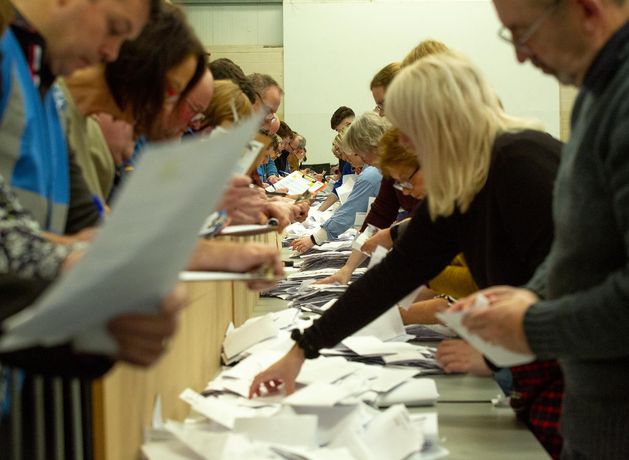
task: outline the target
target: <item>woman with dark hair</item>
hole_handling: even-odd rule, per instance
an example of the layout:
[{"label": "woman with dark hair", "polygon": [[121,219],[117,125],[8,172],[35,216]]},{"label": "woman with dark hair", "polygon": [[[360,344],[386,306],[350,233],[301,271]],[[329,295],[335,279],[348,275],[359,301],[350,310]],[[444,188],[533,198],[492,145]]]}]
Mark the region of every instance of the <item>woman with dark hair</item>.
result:
[{"label": "woman with dark hair", "polygon": [[[139,136],[163,129],[159,121],[165,111],[171,112],[177,104],[201,78],[205,72],[206,54],[180,8],[165,3],[162,9],[154,14],[154,18],[135,40],[123,44],[117,61],[79,71],[58,83],[66,100],[62,110],[70,149],[74,153],[86,179],[91,193],[103,201],[110,195],[115,174],[115,164],[97,123],[88,116],[106,113],[118,122],[125,122],[133,126],[134,136]],[[170,40],[162,40],[165,35]]]},{"label": "woman with dark hair", "polygon": [[105,66],[105,79],[115,101],[124,110],[130,106],[136,121],[136,130],[146,130],[166,104],[175,103],[184,97],[201,79],[206,68],[207,55],[200,41],[188,23],[184,13],[180,8],[169,4],[164,4],[164,8],[156,20],[148,24],[140,36],[135,40],[124,44],[117,60]]}]

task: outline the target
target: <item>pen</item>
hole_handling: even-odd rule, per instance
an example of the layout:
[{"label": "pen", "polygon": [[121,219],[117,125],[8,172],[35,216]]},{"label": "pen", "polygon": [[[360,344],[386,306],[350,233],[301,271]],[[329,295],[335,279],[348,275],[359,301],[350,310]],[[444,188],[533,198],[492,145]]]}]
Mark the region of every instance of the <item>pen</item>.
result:
[{"label": "pen", "polygon": [[105,214],[105,209],[103,204],[100,198],[96,195],[92,195],[92,200],[96,208],[100,218],[104,218]]},{"label": "pen", "polygon": [[284,197],[288,194],[284,192],[273,192],[265,191],[266,195],[269,196],[280,196]]}]

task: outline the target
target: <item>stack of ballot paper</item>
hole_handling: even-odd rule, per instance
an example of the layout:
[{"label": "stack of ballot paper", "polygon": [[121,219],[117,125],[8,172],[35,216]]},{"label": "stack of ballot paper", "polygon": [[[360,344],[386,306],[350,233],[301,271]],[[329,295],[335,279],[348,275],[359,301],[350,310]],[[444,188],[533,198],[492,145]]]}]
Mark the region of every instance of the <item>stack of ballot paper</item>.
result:
[{"label": "stack of ballot paper", "polygon": [[242,403],[232,400],[220,401],[213,397],[204,397],[189,389],[182,392],[181,399],[190,405],[196,415],[183,423],[168,420],[158,428],[151,430],[142,448],[143,455],[149,460],[178,459],[211,459],[224,460],[236,458],[254,459],[341,460],[393,460],[430,458],[436,459],[446,457],[449,452],[438,445],[437,417],[435,413],[411,415],[403,405],[394,405],[383,411],[376,410],[362,403],[335,407],[277,404],[263,405],[243,399]]},{"label": "stack of ballot paper", "polygon": [[[436,414],[410,415],[405,406],[434,405],[439,397],[434,380],[419,377],[425,372],[421,366],[404,368],[384,366],[384,359],[404,354],[431,355],[435,350],[401,341],[384,341],[372,335],[355,335],[346,339],[328,355],[305,361],[296,379],[297,390],[289,396],[281,393],[248,399],[249,389],[255,376],[281,358],[294,344],[288,332],[293,328],[305,328],[310,324],[296,308],[290,308],[247,321],[239,328],[230,328],[223,343],[223,358],[236,365],[225,368],[209,383],[201,395],[188,388],[180,396],[194,411],[187,423],[155,422],[142,451],[148,459],[177,458],[215,458],[220,460],[238,458],[301,459],[361,459],[370,460],[416,458],[440,458],[448,454],[438,443]],[[392,308],[364,331],[399,340],[406,339],[397,308]],[[367,364],[345,359],[350,355],[380,359],[381,365]]]}]

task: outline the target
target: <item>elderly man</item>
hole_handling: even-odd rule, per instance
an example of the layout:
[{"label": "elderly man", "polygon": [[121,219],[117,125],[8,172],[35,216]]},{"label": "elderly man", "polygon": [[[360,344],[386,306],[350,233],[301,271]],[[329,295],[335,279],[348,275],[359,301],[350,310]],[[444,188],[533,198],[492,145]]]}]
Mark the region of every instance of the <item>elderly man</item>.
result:
[{"label": "elderly man", "polygon": [[[562,83],[580,86],[580,92],[573,111],[571,140],[564,148],[554,196],[555,239],[550,254],[525,288],[495,287],[484,291],[492,308],[470,312],[465,322],[471,330],[489,340],[517,351],[534,353],[539,359],[558,358],[565,376],[566,386],[561,422],[564,444],[561,459],[629,459],[629,396],[626,390],[629,377],[629,182],[629,0],[493,0],[502,24],[499,36],[513,45],[519,62],[530,61],[545,73],[553,75]],[[465,308],[472,299],[465,299],[458,308]]]}]

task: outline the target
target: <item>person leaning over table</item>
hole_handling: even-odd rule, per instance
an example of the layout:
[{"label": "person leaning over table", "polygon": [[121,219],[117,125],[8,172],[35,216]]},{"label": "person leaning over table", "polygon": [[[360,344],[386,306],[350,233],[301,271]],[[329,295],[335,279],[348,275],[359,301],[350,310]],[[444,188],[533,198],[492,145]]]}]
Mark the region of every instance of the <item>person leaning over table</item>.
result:
[{"label": "person leaning over table", "polygon": [[[295,205],[293,201],[267,199],[262,189],[258,187],[253,189],[249,187],[253,182],[252,177],[240,176],[232,179],[218,208],[226,210],[230,219],[230,224],[265,224],[271,216],[279,220],[278,229],[280,231],[292,222],[303,219],[307,216],[308,208],[307,203]],[[214,95],[204,114],[203,122],[199,128],[198,132],[205,134],[209,133],[218,128],[225,130],[231,128],[236,121],[249,117],[253,112],[253,106],[239,86],[229,80],[219,80],[214,82]]]},{"label": "person leaning over table", "polygon": [[339,160],[339,170],[338,179],[334,182],[332,190],[328,196],[319,206],[318,210],[323,212],[339,201],[337,189],[343,185],[343,180],[344,176],[354,173],[353,167],[350,162],[345,160],[346,154],[342,146],[345,133],[349,127],[349,125],[347,125],[338,132],[333,141],[332,148],[333,155]]},{"label": "person leaning over table", "polygon": [[[354,224],[357,212],[367,212],[369,199],[377,195],[380,187],[382,176],[377,168],[370,163],[377,158],[375,153],[379,140],[390,125],[388,121],[371,112],[366,112],[358,117],[344,132],[343,147],[346,158],[359,173],[352,190],[347,199],[333,214],[329,219],[325,222],[311,235],[297,239],[292,244],[293,249],[303,253],[311,248],[316,244],[321,244],[326,241],[334,239],[347,230]],[[349,150],[345,139],[351,139],[355,137],[362,141],[354,143],[354,149]]]},{"label": "person leaning over table", "polygon": [[[434,314],[447,308],[450,301],[466,296],[478,290],[462,254],[458,254],[441,273],[427,283],[420,291],[408,309],[399,309],[404,324],[434,324],[439,322]],[[380,165],[384,175],[394,178],[396,186],[403,190],[404,194],[412,195],[419,200],[425,199],[425,190],[422,171],[419,167],[417,156],[399,143],[400,131],[394,128],[384,134],[379,146]],[[492,376],[492,370],[485,361],[483,355],[464,341],[459,339],[441,341],[437,350],[437,359],[446,373],[457,372],[471,373],[478,376]],[[365,242],[361,250],[370,254],[378,244],[389,249],[405,230],[410,222],[409,218],[391,227],[390,236],[386,241],[379,237],[380,232]],[[501,369],[494,372],[494,377],[506,396],[512,392],[512,379],[509,369]]]},{"label": "person leaning over table", "polygon": [[[98,195],[104,202],[110,194],[115,174],[115,168],[123,163],[122,159],[109,152],[108,145],[92,115],[98,115],[101,120],[114,119],[109,123],[126,123],[132,125],[134,138],[148,134],[161,116],[161,112],[173,110],[179,98],[185,98],[203,76],[205,59],[205,50],[189,25],[181,8],[168,4],[164,4],[135,40],[123,43],[116,62],[78,70],[65,79],[56,80],[65,98],[62,114],[70,151],[75,153],[91,192]],[[169,40],[158,40],[167,34]]]},{"label": "person leaning over table", "polygon": [[554,196],[555,239],[548,257],[525,288],[496,287],[485,291],[491,306],[486,312],[470,313],[465,322],[472,331],[491,341],[520,352],[531,352],[543,359],[558,358],[566,379],[566,393],[560,421],[565,444],[560,458],[567,460],[608,460],[629,458],[629,340],[629,248],[629,129],[629,0],[569,0],[561,1],[493,0],[503,26],[499,36],[514,45],[517,59],[523,63],[528,60],[545,73],[554,75],[561,83],[581,87],[572,112],[572,134],[563,151]]},{"label": "person leaning over table", "polygon": [[[383,245],[391,241],[391,237],[389,227],[400,218],[400,207],[406,213],[412,212],[420,201],[411,196],[406,195],[394,187],[394,180],[386,176],[382,179],[380,190],[370,209],[361,228],[361,232],[365,230],[369,224],[381,229],[374,236],[372,241],[377,241]],[[387,65],[374,76],[370,84],[370,88],[376,106],[375,111],[381,116],[385,116],[384,105],[384,93],[397,74],[398,70],[410,64],[423,57],[442,52],[448,51],[447,45],[434,40],[426,40],[419,43],[414,49],[410,51],[404,59],[401,66],[396,63]],[[342,284],[346,284],[353,272],[367,257],[360,250],[353,250],[345,265],[336,273],[324,280],[329,283],[338,282]]]},{"label": "person leaning over table", "polygon": [[[408,310],[401,309],[401,314],[405,324],[419,323],[424,324],[432,324],[439,323],[434,314],[448,307],[448,301],[442,297],[431,298],[442,295],[458,299],[478,290],[461,254],[459,254],[451,262],[446,269],[427,283],[428,291],[422,298],[426,300],[412,304]],[[425,190],[423,174],[416,156],[414,152],[400,145],[399,141],[400,131],[396,128],[392,128],[385,133],[379,144],[379,162],[383,175],[394,179],[396,185],[405,195],[409,195],[420,201],[425,199]],[[401,236],[410,222],[410,218],[391,228],[392,238],[397,239]],[[371,253],[379,242],[373,242],[369,239],[363,246],[363,250]],[[385,243],[385,248],[390,249],[393,244],[393,240]]]},{"label": "person leaning over table", "polygon": [[[38,175],[41,182],[51,186],[55,193],[51,197],[42,190],[38,200],[49,213],[39,212],[41,222],[50,224],[47,230],[62,231],[66,218],[65,208],[55,199],[69,195],[65,142],[49,88],[54,74],[66,74],[85,65],[116,58],[123,40],[137,36],[149,18],[149,12],[159,8],[160,2],[144,0],[73,0],[59,4],[38,0],[15,0],[12,5],[12,20],[2,35],[2,85],[0,92],[4,109],[1,115],[0,137],[12,140],[0,144],[3,156],[14,157],[17,153],[10,150],[16,135],[11,129],[14,121],[25,115],[28,128],[24,133],[26,140],[20,154],[30,158],[54,159],[58,168],[53,170],[43,167],[51,162],[32,162],[42,168],[29,172]],[[63,268],[68,267],[80,257],[81,247],[56,243],[44,235],[41,223],[32,215],[33,199],[27,199],[30,207],[23,206],[7,180],[0,174],[0,282],[3,294],[0,317],[4,319],[29,305],[58,275]],[[185,302],[185,296],[175,289],[172,295],[161,302],[161,312],[149,315],[123,315],[109,323],[109,330],[120,346],[116,358],[143,365],[151,364],[162,354],[164,339],[173,335],[177,312]],[[42,373],[97,377],[111,367],[111,358],[102,357],[84,359],[67,344],[61,347],[27,349],[0,355],[1,362]],[[41,74],[31,75],[21,43],[33,46],[35,50],[49,50],[48,58],[39,69]],[[199,268],[215,260],[215,247],[200,241],[190,264]],[[282,272],[276,251],[264,258],[272,260],[277,271]],[[112,19],[125,28],[121,33],[106,26]],[[94,61],[79,59],[76,53],[82,51]],[[47,113],[46,117],[28,117],[33,113]],[[82,365],[88,361],[98,361],[95,366]]]},{"label": "person leaning over table", "polygon": [[[422,59],[400,72],[387,91],[387,116],[400,131],[402,144],[413,146],[423,171],[427,197],[415,211],[409,227],[383,261],[349,286],[344,295],[309,328],[302,333],[297,330],[291,334],[296,343],[286,356],[256,377],[251,386],[250,395],[259,394],[261,383],[270,391],[283,384],[288,392],[294,391],[295,379],[304,360],[318,356],[319,349],[333,346],[374,319],[418,286],[435,277],[458,253],[463,253],[476,284],[481,288],[498,283],[522,284],[528,280],[549,250],[553,235],[551,212],[552,191],[559,160],[560,142],[538,129],[538,123],[509,116],[502,110],[498,97],[475,67],[465,57],[442,53]],[[514,391],[511,401],[518,417],[526,423],[548,452],[556,458],[561,448],[558,421],[564,382],[556,361],[537,362],[512,368]]]},{"label": "person leaning over table", "polygon": [[[64,264],[70,265],[74,258],[72,247],[51,242],[42,232],[40,223],[51,225],[47,229],[60,232],[66,227],[66,208],[56,198],[69,196],[69,186],[67,153],[52,95],[49,91],[52,78],[35,79],[28,71],[27,57],[20,44],[29,44],[36,49],[50,51],[41,75],[67,74],[77,68],[92,63],[80,60],[77,54],[80,50],[95,61],[114,59],[123,40],[138,34],[149,18],[149,10],[157,8],[160,2],[144,0],[121,2],[111,0],[85,1],[77,0],[59,5],[48,2],[15,0],[11,6],[9,25],[2,35],[2,86],[0,90],[4,108],[1,115],[0,134],[3,138],[1,155],[11,158],[18,154],[9,148],[16,143],[6,140],[16,134],[10,130],[10,121],[39,111],[50,116],[21,120],[30,127],[24,132],[27,148],[20,151],[25,157],[59,159],[60,171],[44,169],[30,172],[38,175],[40,183],[56,184],[54,196],[45,195],[43,189],[37,198],[49,210],[48,215],[39,211],[39,222],[20,203],[4,177],[0,176],[0,245],[0,282],[3,292],[0,318],[4,319],[32,302],[58,273]],[[163,341],[173,334],[177,312],[185,303],[185,295],[177,290],[161,304],[161,313],[134,318],[124,315],[109,323],[109,330],[119,346],[118,358],[144,365],[154,362],[163,352]],[[95,377],[107,371],[112,364],[109,358],[77,353],[67,344],[60,347],[38,347],[0,355],[1,362],[44,373]],[[110,17],[125,25],[124,32],[114,33],[106,26]],[[57,183],[56,172],[66,179]],[[89,16],[89,24],[85,24],[85,15]],[[17,86],[21,91],[12,91]],[[29,203],[33,204],[32,193]]]}]

